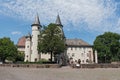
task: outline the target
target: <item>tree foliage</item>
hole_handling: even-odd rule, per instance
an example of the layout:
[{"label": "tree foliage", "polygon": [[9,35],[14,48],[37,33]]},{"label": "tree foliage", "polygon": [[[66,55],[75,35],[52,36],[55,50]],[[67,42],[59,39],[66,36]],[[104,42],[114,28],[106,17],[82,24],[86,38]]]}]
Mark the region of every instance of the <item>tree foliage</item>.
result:
[{"label": "tree foliage", "polygon": [[43,27],[45,28],[41,31],[41,35],[39,36],[38,51],[44,53],[50,53],[51,55],[51,62],[52,60],[52,56],[56,54],[61,54],[59,53],[64,52],[65,48],[64,40],[62,36],[60,28],[55,24],[50,24],[46,27]]},{"label": "tree foliage", "polygon": [[106,32],[102,35],[97,36],[94,42],[94,50],[95,48],[98,52],[98,61],[103,63],[104,62],[119,61],[120,61],[120,35],[116,33],[108,32]]},{"label": "tree foliage", "polygon": [[1,38],[0,41],[0,60],[3,62],[5,62],[6,59],[13,61],[16,61],[17,53],[17,48],[14,44],[10,39],[10,38],[3,37],[5,38]]},{"label": "tree foliage", "polygon": [[18,61],[24,61],[24,55],[25,57],[24,52],[22,52],[18,51],[18,54],[15,55],[17,55],[16,59],[16,63]]}]

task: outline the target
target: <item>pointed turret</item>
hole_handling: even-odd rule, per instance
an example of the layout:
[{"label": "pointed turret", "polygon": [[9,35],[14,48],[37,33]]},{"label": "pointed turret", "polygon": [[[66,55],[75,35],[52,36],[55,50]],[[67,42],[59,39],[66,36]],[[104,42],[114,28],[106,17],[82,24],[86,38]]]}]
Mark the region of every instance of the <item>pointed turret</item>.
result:
[{"label": "pointed turret", "polygon": [[29,32],[26,36],[26,38],[30,37],[31,39],[31,34]]},{"label": "pointed turret", "polygon": [[31,26],[36,25],[40,26],[40,22],[38,14],[38,12],[36,16],[35,15],[35,20]]},{"label": "pointed turret", "polygon": [[58,13],[57,18],[55,24],[62,26],[61,21]]},{"label": "pointed turret", "polygon": [[60,28],[63,40],[64,39],[65,39],[64,31],[63,30],[63,26],[61,22],[59,14],[58,13],[57,18],[55,24]]}]

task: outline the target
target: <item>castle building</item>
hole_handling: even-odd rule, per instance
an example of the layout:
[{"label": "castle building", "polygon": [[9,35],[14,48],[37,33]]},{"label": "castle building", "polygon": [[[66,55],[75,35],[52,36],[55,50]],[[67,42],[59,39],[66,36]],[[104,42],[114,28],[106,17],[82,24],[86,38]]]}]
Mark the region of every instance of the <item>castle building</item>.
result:
[{"label": "castle building", "polygon": [[[50,54],[44,54],[38,53],[37,47],[38,45],[38,37],[40,34],[41,28],[40,19],[39,21],[39,17],[40,16],[36,15],[34,23],[31,26],[32,30],[32,34],[28,33],[28,35],[21,37],[18,42],[17,47],[18,45],[18,50],[25,53],[25,57],[24,61],[27,62],[25,61],[32,62],[36,62],[40,60],[40,59],[44,59],[49,60],[50,58]],[[72,61],[81,60],[81,64],[84,64],[97,63],[97,52],[96,50],[94,54],[93,47],[93,46],[84,41],[80,39],[65,39],[65,41],[66,46],[67,44],[67,48],[65,52],[63,53],[66,55],[66,59],[68,60],[72,60],[70,59],[74,60]],[[65,37],[63,29],[63,26],[60,19],[59,15],[57,15],[57,18],[55,24],[57,24],[57,27],[59,27],[61,31],[62,36],[63,34],[64,39]]]}]

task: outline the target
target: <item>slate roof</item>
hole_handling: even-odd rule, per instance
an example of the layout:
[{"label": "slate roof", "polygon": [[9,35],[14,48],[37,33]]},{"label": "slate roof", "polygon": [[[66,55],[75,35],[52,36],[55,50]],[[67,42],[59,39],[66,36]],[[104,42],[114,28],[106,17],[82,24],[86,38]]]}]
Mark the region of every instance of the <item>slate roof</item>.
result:
[{"label": "slate roof", "polygon": [[93,46],[84,41],[80,39],[66,39],[66,42],[67,46]]},{"label": "slate roof", "polygon": [[35,18],[35,20],[31,26],[40,26],[41,28],[41,26],[38,14],[37,14]]},{"label": "slate roof", "polygon": [[62,25],[59,15],[58,13],[57,18],[55,23],[58,25]]}]

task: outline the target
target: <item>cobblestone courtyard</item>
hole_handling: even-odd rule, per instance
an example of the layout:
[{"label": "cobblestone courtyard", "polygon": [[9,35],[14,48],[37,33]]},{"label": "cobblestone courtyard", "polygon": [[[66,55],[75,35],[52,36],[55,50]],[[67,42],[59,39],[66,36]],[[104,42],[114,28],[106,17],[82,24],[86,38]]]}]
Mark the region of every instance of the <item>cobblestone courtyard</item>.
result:
[{"label": "cobblestone courtyard", "polygon": [[0,67],[0,80],[120,80],[120,68],[105,68],[107,69],[103,68],[89,69],[77,69],[67,68],[69,67],[65,68],[16,68],[4,67]]}]

